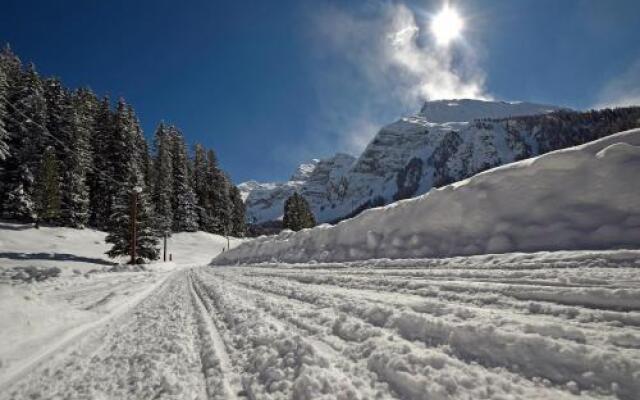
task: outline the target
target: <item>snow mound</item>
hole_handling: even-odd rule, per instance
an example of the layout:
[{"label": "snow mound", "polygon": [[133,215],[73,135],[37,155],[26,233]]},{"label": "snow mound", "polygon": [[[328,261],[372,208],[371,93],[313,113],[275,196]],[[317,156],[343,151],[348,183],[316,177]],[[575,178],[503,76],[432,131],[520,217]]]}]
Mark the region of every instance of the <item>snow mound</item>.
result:
[{"label": "snow mound", "polygon": [[640,187],[637,176],[640,166],[640,128],[610,136],[584,145],[552,152],[542,156],[494,168],[462,181],[431,191],[420,197],[365,211],[357,217],[332,226],[325,225],[295,233],[284,232],[277,236],[257,238],[213,259],[216,264],[267,262],[345,261],[378,258],[420,258],[524,251],[629,248],[638,248],[640,244]]}]

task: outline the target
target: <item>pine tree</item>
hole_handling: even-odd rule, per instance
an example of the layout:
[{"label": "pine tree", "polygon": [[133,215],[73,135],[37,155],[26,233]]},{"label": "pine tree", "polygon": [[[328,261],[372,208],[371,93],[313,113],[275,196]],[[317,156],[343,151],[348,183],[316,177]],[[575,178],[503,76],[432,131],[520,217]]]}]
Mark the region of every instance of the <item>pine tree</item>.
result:
[{"label": "pine tree", "polygon": [[36,181],[35,200],[38,219],[47,222],[52,223],[57,221],[60,215],[60,205],[61,201],[60,186],[60,175],[58,162],[55,151],[52,147],[48,147],[44,152],[38,177]]},{"label": "pine tree", "polygon": [[210,216],[210,208],[211,210],[209,194],[208,165],[206,151],[202,145],[196,144],[194,149],[193,180],[193,186],[197,201],[198,224],[201,230],[209,231],[211,225]]},{"label": "pine tree", "polygon": [[12,132],[15,132],[15,106],[11,103],[14,99],[21,76],[22,72],[22,67],[20,59],[12,52],[8,43],[0,54],[0,153],[3,153],[0,157],[0,214],[4,214],[3,209],[4,203],[7,202],[10,191],[17,189],[8,183],[12,166],[12,158],[10,152],[12,149]]},{"label": "pine tree", "polygon": [[[4,161],[7,158],[9,150],[8,143],[8,135],[5,122],[8,117],[7,105],[6,105],[8,93],[8,83],[6,74],[3,68],[3,64],[0,62],[0,162]],[[0,179],[2,176],[2,166],[0,163]],[[1,184],[0,189],[1,191]]]},{"label": "pine tree", "polygon": [[189,173],[189,169],[188,160],[185,143],[181,133],[174,127],[170,128],[172,144],[172,159],[173,163],[172,167],[173,175],[173,197],[172,201],[173,207],[173,231],[177,232],[184,231],[193,232],[198,230],[198,221],[196,196],[193,190]]},{"label": "pine tree", "polygon": [[232,225],[231,235],[237,237],[244,237],[246,230],[246,225],[245,206],[240,193],[239,189],[233,184],[230,191],[230,199],[232,206],[232,210],[231,227]]},{"label": "pine tree", "polygon": [[[61,82],[56,78],[48,78],[43,81],[44,96],[46,104],[46,121],[45,125],[48,132],[53,136],[59,140],[63,139],[67,133],[63,130],[67,128],[63,122],[65,102],[67,94],[63,88]],[[54,146],[57,151],[57,159],[63,159],[68,151],[70,151],[56,143],[54,138],[46,135],[45,140],[46,146]]]},{"label": "pine tree", "polygon": [[296,191],[295,193],[286,200],[284,209],[283,226],[286,229],[290,229],[294,231],[298,231],[302,229],[315,227],[316,223],[315,219],[307,201],[300,195]]},{"label": "pine tree", "polygon": [[64,158],[61,157],[63,168],[61,215],[61,224],[77,228],[82,228],[87,224],[89,217],[89,190],[87,182],[87,173],[90,166],[89,137],[93,122],[89,110],[83,110],[84,100],[78,92],[74,94],[66,93],[63,102],[61,119],[63,128],[60,135],[64,144]]},{"label": "pine tree", "polygon": [[161,122],[158,127],[155,134],[155,159],[154,163],[155,167],[154,189],[153,196],[157,217],[157,224],[158,230],[164,234],[170,233],[173,221],[173,208],[172,204],[173,184],[173,162],[171,141],[168,128]]},{"label": "pine tree", "polygon": [[113,133],[107,147],[112,151],[110,168],[112,180],[109,189],[113,194],[111,208],[112,212],[109,223],[107,243],[114,244],[107,254],[112,257],[128,254],[133,240],[131,227],[133,222],[131,215],[134,200],[136,205],[136,251],[139,259],[154,260],[159,257],[157,233],[155,229],[153,208],[148,199],[148,195],[145,185],[145,179],[141,164],[139,148],[142,133],[135,117],[123,99],[120,99],[113,119]]},{"label": "pine tree", "polygon": [[212,149],[207,152],[208,169],[207,169],[209,185],[208,187],[209,191],[210,210],[208,210],[208,214],[210,223],[210,232],[222,235],[228,235],[231,230],[231,218],[232,212],[229,191],[229,182],[227,178],[219,168],[217,163],[217,159]]},{"label": "pine tree", "polygon": [[130,255],[132,237],[132,212],[134,200],[136,209],[136,250],[137,258],[134,262],[138,263],[143,260],[155,260],[159,258],[158,238],[155,230],[153,226],[153,219],[149,212],[151,208],[148,201],[147,195],[143,190],[139,193],[135,193],[134,188],[139,187],[132,183],[122,186],[117,196],[113,209],[111,227],[109,234],[107,235],[106,242],[112,244],[112,248],[105,254],[113,258],[120,256]]},{"label": "pine tree", "polygon": [[4,181],[2,205],[3,217],[24,220],[31,220],[35,218],[35,206],[33,200],[35,175],[39,167],[44,142],[46,118],[46,105],[44,97],[42,83],[33,65],[31,63],[26,71],[21,74],[20,78],[10,89],[9,103],[13,112],[7,127],[11,152],[10,157],[5,161],[3,181]]},{"label": "pine tree", "polygon": [[111,183],[109,177],[112,172],[110,156],[110,144],[113,134],[113,114],[110,108],[110,101],[108,97],[104,97],[101,102],[97,104],[93,120],[93,134],[89,139],[89,146],[92,157],[91,163],[93,167],[89,172],[87,177],[89,186],[90,196],[90,214],[89,223],[99,229],[107,229],[110,216],[112,211],[111,206],[114,200],[111,198],[112,192],[110,191]]}]

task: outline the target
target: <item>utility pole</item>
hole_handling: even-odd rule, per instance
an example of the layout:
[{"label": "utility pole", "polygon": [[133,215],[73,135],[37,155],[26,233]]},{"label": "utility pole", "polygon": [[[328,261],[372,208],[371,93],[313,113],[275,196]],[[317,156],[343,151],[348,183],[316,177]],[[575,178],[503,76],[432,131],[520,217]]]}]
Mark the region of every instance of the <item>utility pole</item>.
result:
[{"label": "utility pole", "polygon": [[135,186],[132,191],[132,201],[131,224],[131,252],[130,250],[131,257],[130,264],[136,264],[137,238],[137,210],[138,196],[142,189],[141,187]]}]

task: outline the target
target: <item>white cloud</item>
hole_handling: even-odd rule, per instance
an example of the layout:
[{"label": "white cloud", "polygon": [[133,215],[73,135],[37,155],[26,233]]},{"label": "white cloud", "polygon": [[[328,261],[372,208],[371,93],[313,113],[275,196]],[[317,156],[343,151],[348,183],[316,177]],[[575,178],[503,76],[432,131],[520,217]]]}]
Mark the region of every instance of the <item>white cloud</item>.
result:
[{"label": "white cloud", "polygon": [[369,2],[356,9],[347,9],[328,6],[320,9],[314,7],[312,22],[315,38],[314,48],[321,62],[329,60],[342,66],[346,71],[339,75],[332,69],[320,74],[317,84],[322,106],[316,124],[319,128],[333,134],[339,150],[358,154],[382,125],[391,122],[402,114],[413,113],[419,109],[422,101],[451,98],[489,98],[484,88],[485,75],[478,65],[477,49],[463,39],[449,46],[438,46],[431,36],[427,18],[419,18],[417,13],[404,4],[385,2],[373,3]]},{"label": "white cloud", "polygon": [[640,105],[640,58],[630,66],[622,75],[611,80],[603,87],[598,97],[598,100],[594,108],[618,107],[631,106],[636,106]]}]

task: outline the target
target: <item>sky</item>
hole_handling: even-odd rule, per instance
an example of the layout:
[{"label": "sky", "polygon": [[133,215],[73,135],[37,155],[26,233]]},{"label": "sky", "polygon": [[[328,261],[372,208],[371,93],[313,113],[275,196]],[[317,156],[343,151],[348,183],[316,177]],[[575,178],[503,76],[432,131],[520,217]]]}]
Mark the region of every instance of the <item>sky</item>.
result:
[{"label": "sky", "polygon": [[68,87],[88,86],[100,95],[121,96],[133,105],[149,138],[160,120],[179,126],[190,144],[200,143],[215,150],[223,167],[237,184],[250,179],[261,181],[286,180],[299,163],[344,151],[357,156],[381,126],[418,111],[423,100],[462,97],[540,102],[580,109],[640,103],[640,2],[636,0],[450,0],[448,6],[457,11],[464,24],[459,37],[444,47],[436,41],[429,25],[447,0],[360,1],[333,0],[221,1],[111,0],[1,0],[0,5],[0,42],[8,42],[24,62],[33,61],[41,75],[60,77]]}]

